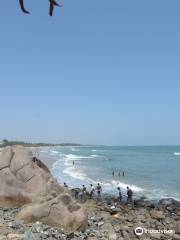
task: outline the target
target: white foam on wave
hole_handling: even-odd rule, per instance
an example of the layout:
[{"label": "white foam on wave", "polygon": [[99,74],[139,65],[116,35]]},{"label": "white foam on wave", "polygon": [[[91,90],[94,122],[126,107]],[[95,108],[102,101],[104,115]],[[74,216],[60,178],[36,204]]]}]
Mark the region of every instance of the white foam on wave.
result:
[{"label": "white foam on wave", "polygon": [[[53,164],[52,169],[54,169],[59,168],[63,161],[64,163],[64,165],[68,167],[71,166],[72,166],[73,163],[71,162],[77,161],[83,159],[95,158],[97,156],[91,156],[93,155],[88,156],[84,156],[71,154],[63,154],[58,152],[59,154],[60,159],[59,159]],[[56,154],[55,152],[54,154]]]},{"label": "white foam on wave", "polygon": [[71,151],[81,151],[77,148],[72,148]]},{"label": "white foam on wave", "polygon": [[72,161],[77,161],[82,159],[86,159],[93,158],[95,157],[90,155],[91,156],[85,156],[70,154],[68,154],[63,157],[64,161],[64,165],[67,166],[71,166],[72,165]]},{"label": "white foam on wave", "polygon": [[40,153],[48,153],[48,151],[46,150],[40,150]]},{"label": "white foam on wave", "polygon": [[61,157],[60,159],[59,159],[55,162],[53,163],[51,168],[53,169],[51,170],[55,170],[61,168],[61,166],[64,161]]},{"label": "white foam on wave", "polygon": [[125,183],[113,180],[112,181],[112,185],[116,187],[119,187],[123,189],[126,189],[128,185],[131,189],[133,190],[131,191],[138,192],[143,191],[145,190],[135,185]]},{"label": "white foam on wave", "polygon": [[87,175],[79,170],[78,171],[73,167],[71,167],[66,169],[62,172],[69,175],[74,178],[81,180],[85,180],[87,177]]},{"label": "white foam on wave", "polygon": [[179,194],[175,193],[176,192],[172,193],[168,192],[162,189],[155,189],[151,190],[147,190],[145,191],[145,195],[148,199],[152,200],[156,200],[157,201],[161,199],[166,199],[173,198],[175,200],[180,201],[180,197]]},{"label": "white foam on wave", "polygon": [[65,160],[74,160],[85,159],[92,158],[92,156],[84,156],[71,154],[67,154],[65,158],[67,159]]},{"label": "white foam on wave", "polygon": [[176,156],[180,156],[180,153],[179,152],[175,152],[174,155]]},{"label": "white foam on wave", "polygon": [[59,153],[59,152],[54,150],[50,150],[50,155],[55,155]]},{"label": "white foam on wave", "polygon": [[96,152],[98,150],[93,149],[92,152]]},{"label": "white foam on wave", "polygon": [[111,185],[111,183],[100,182],[101,185],[105,187],[110,187]]}]

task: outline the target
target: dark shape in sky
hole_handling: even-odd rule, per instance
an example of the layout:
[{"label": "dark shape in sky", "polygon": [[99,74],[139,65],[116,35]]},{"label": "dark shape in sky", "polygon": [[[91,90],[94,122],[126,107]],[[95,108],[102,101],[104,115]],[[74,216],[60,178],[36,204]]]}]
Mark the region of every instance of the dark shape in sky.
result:
[{"label": "dark shape in sky", "polygon": [[49,0],[50,4],[49,11],[49,15],[52,16],[53,14],[54,6],[62,7],[63,6],[59,4],[54,0]]},{"label": "dark shape in sky", "polygon": [[20,5],[21,9],[24,13],[29,14],[29,12],[25,9],[24,4],[24,0],[19,0]]},{"label": "dark shape in sky", "polygon": [[[62,7],[62,5],[57,3],[55,0],[49,0],[50,4],[49,9],[49,15],[52,16],[53,16],[54,5],[55,6]],[[19,2],[21,9],[25,14],[29,14],[29,12],[25,9],[24,4],[24,0],[19,0]]]}]

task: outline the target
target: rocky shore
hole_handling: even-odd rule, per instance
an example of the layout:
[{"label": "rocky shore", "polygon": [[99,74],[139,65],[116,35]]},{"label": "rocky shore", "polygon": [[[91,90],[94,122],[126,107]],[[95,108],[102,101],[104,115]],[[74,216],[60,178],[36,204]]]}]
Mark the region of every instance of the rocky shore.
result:
[{"label": "rocky shore", "polygon": [[[131,205],[127,205],[115,202],[114,199],[109,198],[102,202],[97,202],[93,200],[87,199],[82,205],[88,216],[88,221],[87,228],[83,231],[66,231],[62,228],[54,227],[39,222],[33,223],[25,223],[16,219],[16,216],[20,210],[20,208],[0,208],[0,240],[19,240],[23,239],[27,240],[36,239],[60,239],[64,240],[66,239],[79,240],[83,239],[94,240],[99,239],[103,240],[107,239],[112,240],[123,240],[144,239],[148,240],[152,239],[171,240],[180,240],[180,203],[172,199],[166,199],[162,200],[157,203],[141,200],[136,200],[133,209]],[[138,236],[135,232],[136,227],[139,227],[143,229],[143,234]],[[146,231],[150,231],[147,234]]]}]

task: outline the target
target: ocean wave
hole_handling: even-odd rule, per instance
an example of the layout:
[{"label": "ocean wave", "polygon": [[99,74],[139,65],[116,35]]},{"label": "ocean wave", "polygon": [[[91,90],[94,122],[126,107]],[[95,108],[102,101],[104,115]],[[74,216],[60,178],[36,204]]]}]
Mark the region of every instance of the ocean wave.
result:
[{"label": "ocean wave", "polygon": [[[101,185],[105,187],[109,187],[112,186],[111,183],[100,182]],[[97,182],[96,181],[96,183],[97,183]]]},{"label": "ocean wave", "polygon": [[84,156],[71,154],[68,154],[65,156],[66,160],[75,160],[84,159],[93,158],[92,155],[88,156]]},{"label": "ocean wave", "polygon": [[48,151],[50,152],[50,155],[55,155],[59,153],[60,152],[53,150]]},{"label": "ocean wave", "polygon": [[94,149],[90,151],[95,152],[98,151]]},{"label": "ocean wave", "polygon": [[81,180],[85,180],[87,177],[87,175],[79,170],[78,171],[73,167],[69,168],[68,168],[63,171],[63,173],[67,174],[74,178]]},{"label": "ocean wave", "polygon": [[173,198],[175,200],[180,201],[180,199],[179,194],[178,194],[174,192],[175,193],[170,192],[172,193],[168,193],[164,190],[160,189],[154,189],[152,190],[146,190],[144,193],[144,194],[148,199],[157,201],[161,199],[166,199]]},{"label": "ocean wave", "polygon": [[62,165],[63,162],[64,164],[64,160],[62,159],[58,159],[57,161],[53,163],[51,169],[53,170],[60,169]]},{"label": "ocean wave", "polygon": [[72,148],[71,151],[81,151],[77,148]]},{"label": "ocean wave", "polygon": [[180,156],[180,153],[179,152],[175,152],[174,155],[176,156]]},{"label": "ocean wave", "polygon": [[40,150],[40,153],[48,153],[48,151],[46,150]]},{"label": "ocean wave", "polygon": [[130,184],[117,181],[113,180],[112,181],[112,185],[116,187],[119,187],[123,189],[126,189],[128,185],[134,192],[140,192],[145,190],[135,185]]}]

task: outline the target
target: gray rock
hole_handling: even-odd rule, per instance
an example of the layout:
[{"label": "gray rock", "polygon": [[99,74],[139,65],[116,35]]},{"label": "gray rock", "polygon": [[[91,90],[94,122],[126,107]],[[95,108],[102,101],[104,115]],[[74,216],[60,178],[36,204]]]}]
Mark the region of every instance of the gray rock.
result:
[{"label": "gray rock", "polygon": [[152,239],[156,239],[154,240],[158,239],[161,239],[161,234],[159,233],[152,233],[150,234],[151,238]]},{"label": "gray rock", "polygon": [[100,222],[99,221],[97,225],[99,226],[97,227],[100,227],[105,224],[104,223],[103,221]]},{"label": "gray rock", "polygon": [[180,240],[180,235],[179,234],[175,234],[174,233],[173,240]]},{"label": "gray rock", "polygon": [[175,232],[178,234],[180,234],[180,221],[176,223]]}]

